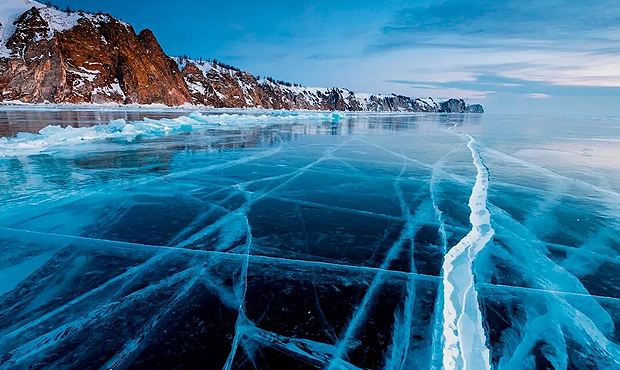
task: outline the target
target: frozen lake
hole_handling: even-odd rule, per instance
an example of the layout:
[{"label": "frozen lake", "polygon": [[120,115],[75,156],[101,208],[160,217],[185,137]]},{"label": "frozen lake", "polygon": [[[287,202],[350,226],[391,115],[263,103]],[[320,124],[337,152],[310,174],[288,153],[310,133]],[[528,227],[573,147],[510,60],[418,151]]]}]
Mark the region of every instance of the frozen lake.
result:
[{"label": "frozen lake", "polygon": [[239,369],[618,369],[620,360],[620,117],[539,117],[523,115],[351,114],[299,112],[225,112],[14,110],[2,108],[0,118],[0,369],[28,368]]}]

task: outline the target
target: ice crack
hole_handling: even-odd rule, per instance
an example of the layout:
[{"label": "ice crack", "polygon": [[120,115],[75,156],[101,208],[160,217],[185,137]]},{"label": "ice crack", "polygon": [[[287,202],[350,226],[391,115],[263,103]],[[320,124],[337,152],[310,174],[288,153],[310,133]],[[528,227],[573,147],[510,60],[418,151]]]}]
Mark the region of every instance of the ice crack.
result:
[{"label": "ice crack", "polygon": [[490,353],[486,343],[486,337],[482,322],[482,316],[478,303],[478,298],[474,283],[473,266],[474,261],[479,252],[487,245],[495,233],[490,222],[490,213],[487,207],[487,198],[489,183],[489,169],[484,165],[482,157],[476,147],[476,141],[471,135],[464,135],[469,139],[467,146],[471,153],[473,163],[477,171],[476,179],[469,200],[471,230],[458,244],[451,248],[445,257],[443,265],[443,369],[490,369]]}]

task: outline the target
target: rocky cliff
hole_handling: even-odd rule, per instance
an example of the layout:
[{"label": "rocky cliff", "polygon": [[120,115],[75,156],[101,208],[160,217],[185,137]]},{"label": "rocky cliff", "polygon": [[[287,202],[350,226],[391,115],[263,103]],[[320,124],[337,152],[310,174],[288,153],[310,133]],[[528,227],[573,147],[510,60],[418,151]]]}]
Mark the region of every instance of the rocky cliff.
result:
[{"label": "rocky cliff", "polygon": [[362,111],[465,112],[483,112],[481,105],[468,105],[462,100],[453,99],[439,103],[431,99],[419,99],[396,95],[357,94],[349,90],[340,88],[311,88],[279,83],[273,80],[259,79],[251,74],[222,64],[196,61],[185,58],[170,58],[164,52],[151,31],[144,30],[137,34],[131,26],[105,14],[91,14],[80,12],[63,12],[31,0],[3,0],[0,9],[0,100],[33,103],[81,103],[162,104],[173,106],[192,104],[214,107]]},{"label": "rocky cliff", "polygon": [[207,106],[218,107],[286,109],[336,110],[349,111],[393,111],[438,112],[483,113],[482,105],[468,105],[461,99],[452,99],[437,104],[432,98],[424,99],[395,95],[360,94],[343,88],[314,88],[278,83],[269,79],[258,79],[253,75],[222,64],[193,60],[186,58],[175,58],[195,103]]},{"label": "rocky cliff", "polygon": [[[145,29],[137,35],[131,26],[106,14],[65,13],[32,1],[16,0],[5,0],[31,6],[10,24],[2,24],[3,48],[0,52],[0,88],[3,100],[16,100],[32,103],[52,102],[57,103],[121,103],[181,105],[192,101],[186,84],[173,60],[166,56],[151,31]],[[12,25],[13,34],[6,34]]]}]

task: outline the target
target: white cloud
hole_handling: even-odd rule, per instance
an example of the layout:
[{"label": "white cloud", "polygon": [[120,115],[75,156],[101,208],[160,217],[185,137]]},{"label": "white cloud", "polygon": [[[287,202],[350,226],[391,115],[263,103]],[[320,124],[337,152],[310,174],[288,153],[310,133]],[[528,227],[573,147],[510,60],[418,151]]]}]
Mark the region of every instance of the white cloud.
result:
[{"label": "white cloud", "polygon": [[[501,87],[511,88],[525,86],[528,80],[538,85],[547,84],[550,89],[556,87],[620,87],[620,48],[614,48],[620,38],[620,28],[605,24],[606,27],[591,28],[579,33],[581,38],[555,40],[556,28],[547,29],[548,33],[531,34],[526,31],[510,36],[507,31],[491,35],[487,32],[460,34],[453,29],[442,30],[444,26],[423,35],[406,31],[384,35],[380,29],[369,27],[362,37],[344,39],[325,37],[316,42],[294,43],[294,47],[286,43],[278,44],[249,40],[236,48],[232,54],[238,55],[243,62],[241,66],[261,75],[273,75],[280,79],[316,86],[335,86],[346,87],[359,92],[384,93],[396,93],[413,96],[460,97],[482,101],[496,90],[501,93]],[[523,80],[523,84],[511,81],[498,83],[478,82],[481,76],[491,76],[511,80]],[[373,47],[373,43],[384,40],[388,35],[397,43],[396,47]],[[525,99],[546,99],[545,94],[528,96],[526,91],[520,90],[519,94]],[[408,85],[389,81],[413,81]],[[548,93],[544,87],[531,87],[535,91],[539,89]],[[562,31],[572,32],[572,28],[560,27]],[[494,17],[489,16],[489,22],[496,22]]]},{"label": "white cloud", "polygon": [[531,93],[526,95],[529,96],[527,97],[534,99],[546,99],[550,98],[550,96],[546,94],[542,93]]},{"label": "white cloud", "polygon": [[414,85],[405,85],[401,84],[399,85],[395,84],[391,89],[404,95],[419,97],[425,97],[429,96],[441,100],[445,100],[451,98],[461,98],[470,101],[482,101],[490,95],[495,93],[495,91],[485,90],[474,90],[455,88],[446,88],[442,87],[424,88]]}]

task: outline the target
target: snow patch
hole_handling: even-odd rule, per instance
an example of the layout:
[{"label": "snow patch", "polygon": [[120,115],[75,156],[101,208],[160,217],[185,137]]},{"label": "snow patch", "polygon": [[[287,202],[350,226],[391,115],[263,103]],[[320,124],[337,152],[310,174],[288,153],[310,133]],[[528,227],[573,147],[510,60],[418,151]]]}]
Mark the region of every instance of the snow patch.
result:
[{"label": "snow patch", "polygon": [[[274,84],[275,85],[287,90],[288,90],[297,94],[309,94],[316,95],[319,93],[326,95],[330,89],[326,88],[316,87],[294,86],[289,87],[287,86],[280,85]],[[270,81],[266,80],[261,80],[261,83],[266,84],[264,83],[269,83],[273,84]]]},{"label": "snow patch", "polygon": [[120,96],[125,100],[126,96],[118,82],[116,82],[107,86],[99,87],[97,87],[92,91],[91,96],[103,95],[107,96],[111,96],[115,95]]},{"label": "snow patch", "polygon": [[205,96],[206,90],[201,84],[192,82],[187,80],[186,79],[186,83],[190,91],[194,93],[198,93]]},{"label": "snow patch", "polygon": [[[111,16],[102,14],[93,14],[81,12],[64,12],[32,0],[1,0],[0,5],[0,58],[11,57],[11,51],[5,46],[11,36],[15,33],[16,27],[13,23],[24,13],[34,7],[40,11],[41,17],[49,24],[49,31],[46,36],[48,40],[53,37],[56,32],[62,32],[70,29],[76,26],[81,19],[87,19],[96,24],[100,22],[108,22],[113,19]],[[119,22],[127,27],[130,26],[124,22]]]},{"label": "snow patch", "polygon": [[212,68],[213,70],[213,66],[210,62],[204,61],[199,61],[182,57],[171,57],[177,64],[180,70],[183,70],[188,64],[192,64],[198,68],[202,73],[205,78]]},{"label": "snow patch", "polygon": [[204,76],[206,77],[210,70],[213,68],[211,63],[208,62],[192,61],[195,66],[199,69],[200,69]]},{"label": "snow patch", "polygon": [[8,40],[14,33],[16,28],[13,23],[25,12],[33,7],[43,7],[43,5],[37,2],[28,0],[2,0],[0,3],[0,58],[10,57],[10,51],[5,47]]},{"label": "snow patch", "polygon": [[67,71],[69,72],[76,75],[80,77],[81,78],[77,80],[82,84],[83,84],[83,80],[88,80],[86,81],[93,82],[97,77],[97,76],[100,72],[101,71],[93,70],[89,70],[81,66],[79,70],[71,70]]},{"label": "snow patch", "polygon": [[77,26],[79,20],[83,18],[80,14],[76,12],[66,13],[50,7],[43,7],[39,9],[41,14],[42,18],[47,21],[50,29],[50,33],[47,38],[51,38],[55,32],[62,32],[70,29]]}]

